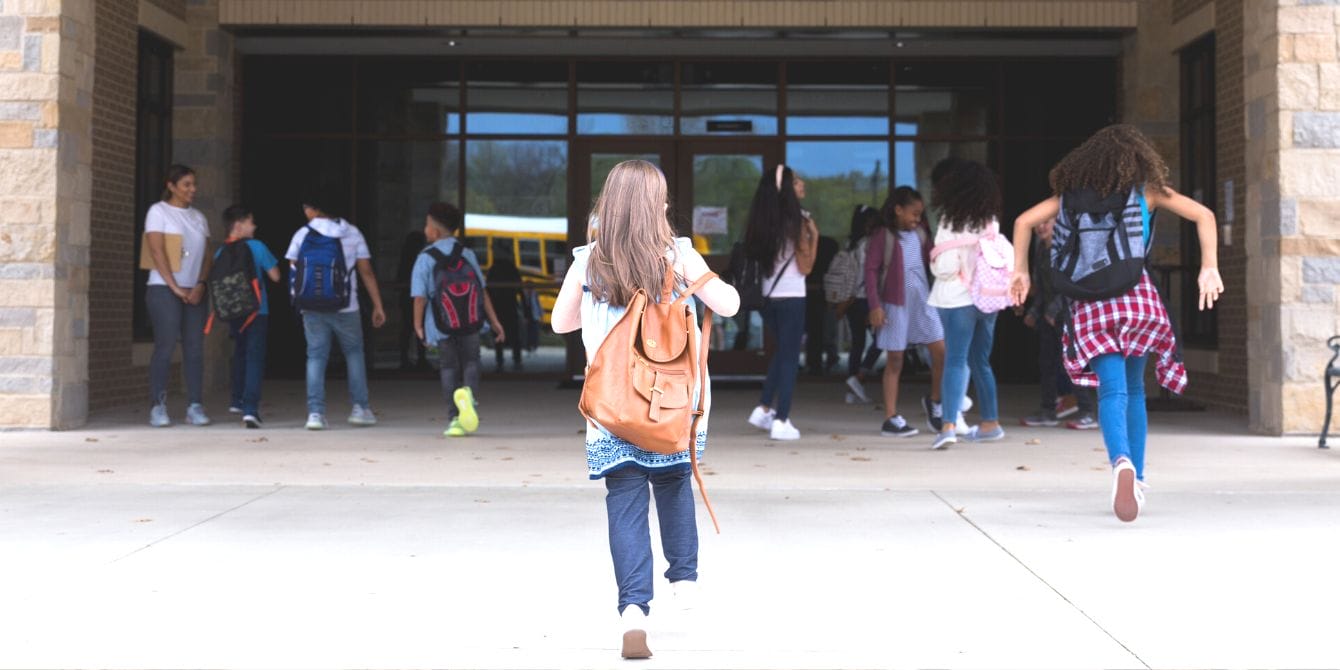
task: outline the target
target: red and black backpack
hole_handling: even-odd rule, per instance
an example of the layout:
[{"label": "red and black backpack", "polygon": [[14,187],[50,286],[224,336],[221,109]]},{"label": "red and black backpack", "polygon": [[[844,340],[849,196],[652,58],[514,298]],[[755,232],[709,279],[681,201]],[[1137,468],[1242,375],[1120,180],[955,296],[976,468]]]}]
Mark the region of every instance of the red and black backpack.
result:
[{"label": "red and black backpack", "polygon": [[435,260],[430,301],[436,328],[443,335],[466,335],[478,332],[484,323],[483,292],[479,278],[472,265],[463,258],[465,245],[457,240],[450,254],[444,254],[433,245],[424,251]]}]

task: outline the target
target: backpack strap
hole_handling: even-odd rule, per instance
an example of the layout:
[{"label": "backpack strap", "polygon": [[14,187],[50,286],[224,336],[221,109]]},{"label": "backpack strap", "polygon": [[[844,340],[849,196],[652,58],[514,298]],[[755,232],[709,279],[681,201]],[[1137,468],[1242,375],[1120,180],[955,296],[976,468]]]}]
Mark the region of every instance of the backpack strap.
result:
[{"label": "backpack strap", "polygon": [[[705,488],[697,458],[697,426],[704,413],[703,405],[706,401],[708,389],[707,374],[707,361],[713,321],[713,311],[704,304],[702,333],[695,333],[696,347],[695,353],[698,359],[697,373],[699,380],[699,394],[697,406],[693,411],[688,446],[692,473],[698,485],[701,496],[717,533],[720,534],[720,526]],[[691,285],[684,295],[690,295],[717,275],[707,272]]]},{"label": "backpack strap", "polygon": [[434,246],[430,246],[420,253],[426,254],[433,258],[437,262],[443,262],[448,261],[450,257],[442,252]]}]

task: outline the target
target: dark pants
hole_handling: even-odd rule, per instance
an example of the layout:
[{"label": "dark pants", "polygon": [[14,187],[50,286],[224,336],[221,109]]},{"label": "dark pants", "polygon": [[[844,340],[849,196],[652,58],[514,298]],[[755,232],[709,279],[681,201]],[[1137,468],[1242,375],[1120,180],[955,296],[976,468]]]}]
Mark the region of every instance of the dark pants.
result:
[{"label": "dark pants", "polygon": [[268,315],[259,315],[243,330],[239,330],[246,319],[238,319],[230,322],[230,335],[234,340],[234,351],[231,368],[231,406],[241,408],[244,414],[258,416],[262,382],[264,377],[268,330]]},{"label": "dark pants", "polygon": [[848,308],[845,314],[851,334],[851,345],[848,357],[847,368],[848,376],[855,376],[859,374],[872,372],[882,352],[874,343],[874,338],[870,337],[871,345],[867,350],[866,343],[869,332],[869,307],[866,299],[855,299]]},{"label": "dark pants", "polygon": [[522,349],[524,341],[523,333],[520,332],[520,320],[518,316],[518,304],[515,298],[515,291],[505,292],[512,297],[510,302],[506,299],[501,299],[497,294],[489,294],[499,321],[503,329],[506,339],[503,345],[494,345],[496,366],[501,368],[504,362],[505,350],[510,347],[514,366],[520,366],[522,359]]},{"label": "dark pants", "polygon": [[151,404],[165,403],[172,356],[177,344],[182,345],[182,365],[185,376],[188,404],[203,403],[203,330],[208,317],[209,308],[206,299],[197,305],[189,305],[176,296],[165,286],[148,286],[146,292],[146,304],[153,331],[154,347],[149,368]]},{"label": "dark pants", "polygon": [[1079,413],[1084,414],[1092,414],[1096,408],[1096,399],[1093,391],[1083,387],[1069,385],[1062,360],[1061,331],[1042,319],[1037,324],[1039,344],[1040,406],[1045,411],[1055,411],[1058,396],[1065,392],[1073,392],[1077,398]]},{"label": "dark pants", "polygon": [[646,613],[653,595],[653,562],[649,524],[649,487],[655,498],[664,556],[669,566],[664,576],[671,582],[697,580],[698,540],[690,470],[683,468],[651,472],[635,467],[624,467],[605,475],[609,541],[618,589],[618,609],[621,614],[627,605],[638,605]]},{"label": "dark pants", "polygon": [[835,317],[821,290],[812,293],[806,297],[805,347],[806,353],[805,361],[808,372],[813,375],[823,374],[826,369],[836,364],[837,358],[835,339]]},{"label": "dark pants", "polygon": [[762,311],[765,330],[773,336],[777,344],[763,388],[760,403],[776,410],[776,420],[787,420],[799,368],[800,343],[804,333],[805,299],[797,297],[770,299]]},{"label": "dark pants", "polygon": [[448,405],[448,421],[457,416],[458,410],[453,400],[454,392],[463,385],[470,388],[473,394],[478,395],[480,382],[480,333],[474,333],[467,335],[458,335],[440,340],[438,344],[440,361],[440,378],[442,389]]}]

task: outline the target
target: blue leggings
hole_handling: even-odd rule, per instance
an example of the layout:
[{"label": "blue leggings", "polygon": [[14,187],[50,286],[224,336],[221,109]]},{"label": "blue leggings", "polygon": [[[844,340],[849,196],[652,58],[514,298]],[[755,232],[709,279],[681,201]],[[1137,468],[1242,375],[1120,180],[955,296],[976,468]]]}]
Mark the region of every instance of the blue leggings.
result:
[{"label": "blue leggings", "polygon": [[769,299],[762,311],[765,328],[776,340],[776,349],[770,363],[759,403],[776,410],[776,419],[783,421],[788,419],[798,372],[801,340],[804,334],[806,298],[794,297]]},{"label": "blue leggings", "polygon": [[1148,423],[1145,399],[1144,376],[1147,356],[1127,357],[1117,354],[1103,354],[1091,360],[1090,367],[1099,377],[1098,398],[1100,425],[1110,461],[1114,464],[1122,457],[1129,459],[1136,470],[1137,478],[1143,480]]}]

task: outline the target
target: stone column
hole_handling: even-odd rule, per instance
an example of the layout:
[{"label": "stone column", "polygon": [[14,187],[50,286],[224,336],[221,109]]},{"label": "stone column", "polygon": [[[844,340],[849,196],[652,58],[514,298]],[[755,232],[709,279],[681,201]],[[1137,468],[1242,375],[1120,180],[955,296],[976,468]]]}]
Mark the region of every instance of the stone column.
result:
[{"label": "stone column", "polygon": [[[235,145],[235,55],[232,35],[219,26],[219,0],[192,0],[187,7],[188,40],[184,49],[175,55],[174,66],[173,154],[175,162],[189,165],[196,170],[199,187],[194,206],[210,220],[212,240],[217,244],[226,237],[221,218],[222,210],[237,199],[238,185],[234,183]],[[206,341],[205,381],[209,387],[222,388],[228,384],[229,343],[225,329],[217,329]]]},{"label": "stone column", "polygon": [[93,3],[52,0],[5,0],[0,6],[0,427],[67,428],[82,424],[87,416],[89,223],[91,195],[91,104],[93,73]]},{"label": "stone column", "polygon": [[1330,352],[1324,348],[1325,339],[1340,332],[1340,307],[1335,288],[1340,282],[1340,59],[1340,9],[1331,4],[1299,3],[1295,0],[1274,0],[1262,3],[1247,2],[1245,46],[1248,150],[1247,218],[1249,263],[1251,411],[1253,427],[1272,434],[1316,432],[1320,427],[1324,399],[1320,375]]}]

